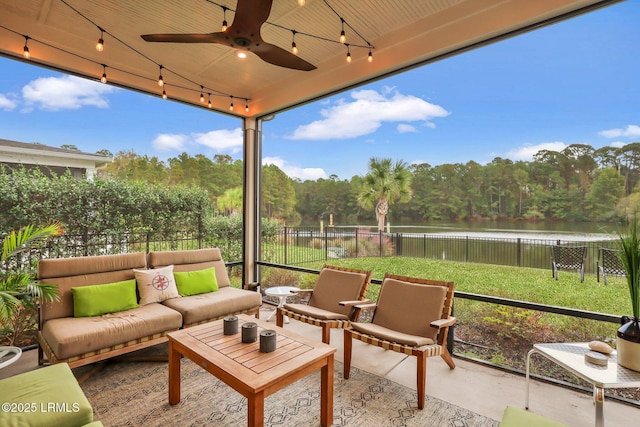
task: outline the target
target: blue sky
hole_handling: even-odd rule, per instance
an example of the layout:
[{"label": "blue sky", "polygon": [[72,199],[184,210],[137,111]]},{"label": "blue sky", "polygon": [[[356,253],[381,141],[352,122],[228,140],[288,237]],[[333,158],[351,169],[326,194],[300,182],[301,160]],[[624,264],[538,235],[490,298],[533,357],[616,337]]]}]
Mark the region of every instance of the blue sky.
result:
[{"label": "blue sky", "polygon": [[[369,157],[388,157],[414,163],[440,164],[473,161],[484,164],[498,156],[515,160],[529,160],[538,149],[561,150],[569,144],[588,144],[596,148],[640,141],[640,25],[640,0],[631,0],[586,15],[469,52],[389,78],[277,115],[275,119],[264,124],[263,163],[275,163],[291,177],[303,179],[325,178],[336,174],[341,180],[366,173]],[[25,142],[38,142],[52,146],[72,144],[89,153],[105,148],[115,153],[126,149],[165,160],[183,153],[208,155],[225,154],[241,159],[242,136],[239,119],[65,75],[0,57],[0,138]]]}]

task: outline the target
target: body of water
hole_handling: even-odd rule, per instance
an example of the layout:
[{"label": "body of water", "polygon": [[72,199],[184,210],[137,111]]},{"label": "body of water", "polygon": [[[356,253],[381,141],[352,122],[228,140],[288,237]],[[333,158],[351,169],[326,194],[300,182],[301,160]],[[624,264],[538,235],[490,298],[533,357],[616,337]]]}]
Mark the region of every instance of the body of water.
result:
[{"label": "body of water", "polygon": [[[615,224],[609,223],[585,222],[560,222],[542,221],[534,222],[512,221],[427,221],[418,224],[414,223],[408,223],[390,224],[389,229],[391,233],[439,234],[445,236],[464,236],[486,238],[507,238],[512,239],[516,238],[537,239],[557,239],[565,241],[599,241],[616,239],[616,231],[619,227]],[[377,225],[361,224],[357,227],[376,229]]]}]

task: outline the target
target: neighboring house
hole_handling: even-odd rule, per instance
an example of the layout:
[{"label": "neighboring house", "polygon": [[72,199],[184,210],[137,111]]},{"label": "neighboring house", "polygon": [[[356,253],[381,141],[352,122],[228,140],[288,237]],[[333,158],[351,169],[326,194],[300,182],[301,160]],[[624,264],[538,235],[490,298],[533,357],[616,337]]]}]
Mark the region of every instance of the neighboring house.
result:
[{"label": "neighboring house", "polygon": [[28,168],[38,168],[48,175],[63,175],[68,169],[73,176],[79,179],[85,177],[90,180],[95,176],[97,171],[112,161],[113,157],[48,146],[37,143],[27,143],[0,139],[0,164],[10,169],[22,166]]}]

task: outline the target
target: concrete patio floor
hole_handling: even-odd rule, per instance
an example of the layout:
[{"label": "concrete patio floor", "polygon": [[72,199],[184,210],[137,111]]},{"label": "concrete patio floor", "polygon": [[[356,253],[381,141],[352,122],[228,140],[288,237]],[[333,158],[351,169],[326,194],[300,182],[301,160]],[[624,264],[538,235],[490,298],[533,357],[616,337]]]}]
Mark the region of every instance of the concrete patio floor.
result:
[{"label": "concrete patio floor", "polygon": [[[427,395],[432,396],[494,419],[500,420],[507,405],[524,408],[525,396],[525,378],[521,376],[460,359],[454,358],[456,369],[451,370],[440,357],[434,357],[427,360]],[[530,391],[530,410],[573,427],[595,426],[595,408],[590,394],[574,391],[563,387],[532,380]],[[354,341],[352,361],[353,366],[402,384],[415,390],[416,386],[416,358],[395,353]],[[604,405],[605,423],[607,427],[635,425],[640,414],[640,409],[607,399]],[[37,368],[37,350],[25,351],[19,361],[1,370],[0,379]],[[284,327],[304,335],[321,339],[320,328],[293,320]],[[343,332],[339,330],[331,330],[331,344],[337,348],[336,360],[343,362]],[[267,319],[273,309],[268,305],[260,313],[260,319]],[[275,315],[271,321],[275,324]]]}]

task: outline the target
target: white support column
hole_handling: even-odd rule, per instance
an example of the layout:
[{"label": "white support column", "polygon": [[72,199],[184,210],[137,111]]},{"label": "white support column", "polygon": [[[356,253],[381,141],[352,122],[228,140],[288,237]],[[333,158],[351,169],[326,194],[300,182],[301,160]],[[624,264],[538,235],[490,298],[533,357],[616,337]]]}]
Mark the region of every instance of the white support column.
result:
[{"label": "white support column", "polygon": [[260,243],[260,193],[261,149],[261,121],[254,118],[244,118],[243,123],[244,131],[243,174],[243,256],[244,263],[243,274],[243,282],[245,286],[257,280],[257,267],[256,262],[258,258]]}]

